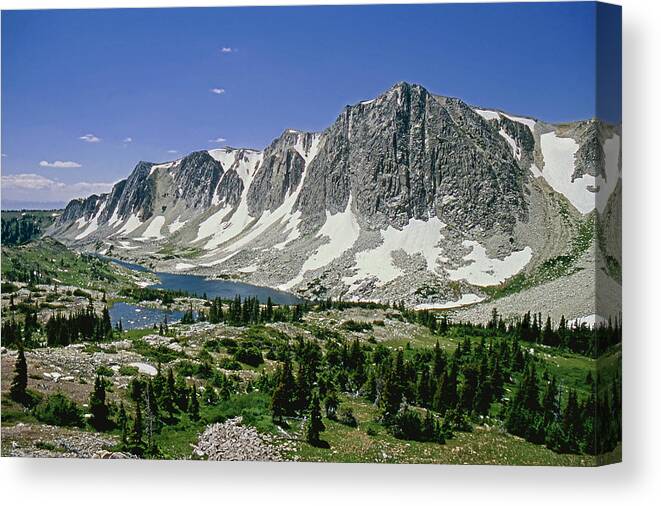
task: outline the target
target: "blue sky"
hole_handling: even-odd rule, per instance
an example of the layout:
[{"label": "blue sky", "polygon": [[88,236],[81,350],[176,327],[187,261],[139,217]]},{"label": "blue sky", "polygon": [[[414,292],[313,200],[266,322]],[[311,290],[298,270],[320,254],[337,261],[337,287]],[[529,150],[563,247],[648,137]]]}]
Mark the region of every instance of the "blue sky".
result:
[{"label": "blue sky", "polygon": [[[138,160],[163,161],[194,150],[228,145],[263,148],[287,128],[318,131],[332,124],[344,105],[372,98],[399,81],[415,82],[438,94],[457,96],[472,104],[493,107],[554,122],[588,118],[595,115],[595,7],[593,3],[513,4],[386,6],[27,11],[2,12],[2,144],[3,200],[53,201],[105,190],[110,183],[127,176]],[[608,98],[598,114],[611,121],[619,121],[618,99],[621,87],[619,82],[604,88]],[[605,20],[617,24],[617,16]]]}]

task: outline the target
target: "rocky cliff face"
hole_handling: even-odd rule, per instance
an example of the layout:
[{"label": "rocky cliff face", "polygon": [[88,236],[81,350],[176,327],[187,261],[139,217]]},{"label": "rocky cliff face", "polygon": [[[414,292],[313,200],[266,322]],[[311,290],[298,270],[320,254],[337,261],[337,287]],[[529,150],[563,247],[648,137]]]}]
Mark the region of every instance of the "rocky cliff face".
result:
[{"label": "rocky cliff face", "polygon": [[361,221],[377,227],[390,225],[403,228],[411,219],[425,219],[436,216],[460,230],[503,228],[510,231],[518,218],[525,218],[524,174],[503,139],[488,123],[461,100],[434,96],[420,86],[400,83],[377,99],[346,108],[335,123],[324,134],[323,146],[311,164],[298,204],[304,215],[315,220],[314,225],[323,220],[326,210],[335,213],[345,209],[350,195],[354,196],[356,213]]},{"label": "rocky cliff face", "polygon": [[[133,259],[145,258],[162,270],[192,270],[207,275],[230,275],[312,296],[330,296],[363,299],[398,299],[447,307],[485,299],[483,287],[497,285],[518,273],[534,273],[541,263],[571,250],[574,230],[594,213],[606,213],[605,221],[612,222],[618,208],[611,198],[620,178],[619,129],[594,121],[557,125],[468,105],[459,99],[433,95],[420,86],[400,82],[379,97],[344,108],[334,123],[320,134],[287,130],[262,151],[228,148],[196,152],[178,160],[158,164],[142,162],[108,194],[71,202],[48,233],[76,246]],[[167,245],[169,251],[186,250],[186,261],[158,253]]]}]

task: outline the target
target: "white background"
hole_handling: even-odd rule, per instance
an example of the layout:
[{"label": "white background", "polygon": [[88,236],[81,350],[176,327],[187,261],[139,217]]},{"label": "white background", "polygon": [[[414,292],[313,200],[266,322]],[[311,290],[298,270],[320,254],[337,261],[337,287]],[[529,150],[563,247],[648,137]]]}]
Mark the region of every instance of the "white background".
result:
[{"label": "white background", "polygon": [[[660,401],[658,372],[661,367],[659,304],[661,249],[660,239],[661,149],[659,96],[661,91],[660,1],[623,0],[624,14],[624,222],[624,321],[624,464],[596,469],[375,465],[221,463],[199,462],[146,462],[4,459],[0,463],[0,499],[5,504],[33,505],[84,504],[94,505],[207,503],[264,504],[412,504],[559,505],[581,504],[620,505],[659,504],[661,500],[661,471],[659,463]],[[70,1],[0,0],[0,8],[120,7],[184,6],[186,1],[140,0]],[[252,2],[230,1],[198,1],[189,5],[238,5]],[[264,0],[252,4],[276,5],[280,2]],[[289,4],[315,3],[289,0]]]}]

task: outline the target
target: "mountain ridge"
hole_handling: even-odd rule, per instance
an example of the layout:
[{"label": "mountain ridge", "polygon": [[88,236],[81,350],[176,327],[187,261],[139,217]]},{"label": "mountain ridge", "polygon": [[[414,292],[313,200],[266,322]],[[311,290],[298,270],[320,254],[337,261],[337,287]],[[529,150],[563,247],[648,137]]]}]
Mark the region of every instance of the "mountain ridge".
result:
[{"label": "mountain ridge", "polygon": [[[594,213],[601,214],[617,188],[621,170],[620,129],[592,120],[556,125],[500,111],[473,107],[457,98],[434,95],[421,86],[400,82],[376,98],[344,107],[333,124],[319,133],[286,129],[263,150],[227,147],[192,153],[174,161],[160,163],[140,162],[128,178],[116,184],[110,193],[71,202],[48,233],[75,247],[147,261],[164,270],[198,272],[205,275],[234,275],[251,282],[295,291],[310,297],[337,296],[359,299],[404,300],[412,304],[450,305],[487,299],[483,286],[499,285],[517,274],[535,271],[543,262],[569,251],[573,230]],[[199,253],[191,260],[161,252],[193,248]],[[611,245],[607,257],[620,254],[617,245]],[[607,220],[617,227],[618,217]]]}]

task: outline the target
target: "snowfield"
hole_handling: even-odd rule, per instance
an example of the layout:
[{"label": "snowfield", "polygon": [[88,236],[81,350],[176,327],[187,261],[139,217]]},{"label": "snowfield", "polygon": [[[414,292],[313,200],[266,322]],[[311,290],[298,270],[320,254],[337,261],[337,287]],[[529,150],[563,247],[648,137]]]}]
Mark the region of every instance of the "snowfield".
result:
[{"label": "snowfield", "polygon": [[620,177],[619,168],[620,139],[618,135],[614,135],[604,143],[606,180],[601,176],[595,177],[587,174],[572,181],[572,176],[574,172],[574,158],[579,146],[573,139],[558,137],[554,131],[541,135],[541,147],[545,164],[544,168],[540,173],[553,189],[562,194],[571,202],[573,206],[583,214],[587,214],[596,208],[602,213],[607,203],[608,198],[613,191]]},{"label": "snowfield", "polygon": [[142,223],[138,217],[133,213],[127,220],[125,224],[116,232],[111,235],[119,234],[121,236],[129,234],[142,225]]},{"label": "snowfield", "polygon": [[302,281],[306,272],[315,270],[325,266],[341,256],[354,245],[360,233],[360,230],[357,219],[352,210],[352,197],[351,195],[344,211],[333,215],[327,211],[327,217],[325,222],[316,234],[316,237],[325,237],[330,240],[326,243],[321,245],[304,263],[299,274],[291,280],[278,288],[286,290]]},{"label": "snowfield", "polygon": [[584,215],[595,209],[596,195],[587,188],[594,187],[595,178],[588,175],[575,179],[572,183],[572,177],[574,170],[574,158],[579,146],[574,139],[558,137],[555,132],[550,132],[540,136],[542,153],[544,160],[544,167],[541,174],[553,189],[562,194]]},{"label": "snowfield", "polygon": [[188,220],[183,221],[180,221],[180,217],[177,217],[172,223],[168,225],[168,229],[170,234],[174,233],[180,229],[186,224]]},{"label": "snowfield", "polygon": [[175,266],[175,270],[180,271],[189,270],[195,267],[195,265],[194,264],[186,263],[177,263]]},{"label": "snowfield", "polygon": [[596,324],[603,323],[607,323],[607,319],[599,315],[595,314],[591,314],[573,319],[567,321],[567,326],[571,327],[575,325],[580,326],[583,324],[585,324],[591,327]]},{"label": "snowfield", "polygon": [[453,301],[449,301],[442,303],[424,303],[416,305],[414,309],[418,310],[441,309],[448,309],[460,307],[481,302],[485,299],[475,294],[462,294],[459,300]]},{"label": "snowfield", "polygon": [[379,287],[395,279],[403,274],[402,270],[393,264],[392,254],[397,251],[402,250],[410,255],[420,254],[424,256],[428,270],[434,272],[438,261],[448,261],[441,255],[442,249],[438,244],[444,237],[440,231],[446,226],[436,216],[426,221],[412,219],[401,231],[391,226],[381,232],[383,243],[376,248],[356,254],[357,271],[355,275],[343,278],[343,282],[348,285],[353,285],[353,289],[357,288],[357,284],[361,281],[370,278],[376,278]]},{"label": "snowfield", "polygon": [[302,136],[301,134],[294,147],[306,161],[305,167],[301,180],[296,188],[292,190],[281,205],[274,211],[267,210],[257,217],[251,216],[248,211],[247,200],[247,192],[255,173],[248,175],[249,181],[244,181],[244,189],[239,205],[229,219],[219,229],[218,225],[231,210],[222,209],[213,216],[203,223],[205,230],[201,224],[196,241],[202,239],[209,230],[216,230],[209,241],[204,245],[204,249],[213,250],[222,243],[241,236],[240,238],[223,250],[230,255],[206,265],[216,265],[228,259],[274,225],[285,224],[285,229],[290,235],[286,241],[298,237],[296,217],[294,215],[294,224],[290,223],[290,216],[295,214],[293,209],[302,188],[307,175],[309,162],[317,155],[319,143],[319,135],[315,135],[307,151],[304,150]]},{"label": "snowfield", "polygon": [[463,258],[469,264],[456,269],[447,271],[452,281],[464,280],[471,284],[478,286],[488,286],[500,284],[507,279],[521,271],[528,263],[532,257],[532,249],[527,246],[522,250],[513,252],[502,260],[489,258],[484,247],[475,241],[469,241],[467,240],[462,243],[466,248],[472,248],[471,252]]},{"label": "snowfield", "polygon": [[142,237],[146,239],[152,238],[155,239],[162,239],[165,237],[161,234],[161,230],[165,222],[165,216],[156,216],[151,221],[148,226],[142,234]]},{"label": "snowfield", "polygon": [[98,229],[98,219],[102,212],[105,208],[106,202],[104,201],[99,208],[92,219],[89,223],[86,229],[75,237],[76,240],[82,239]]}]

